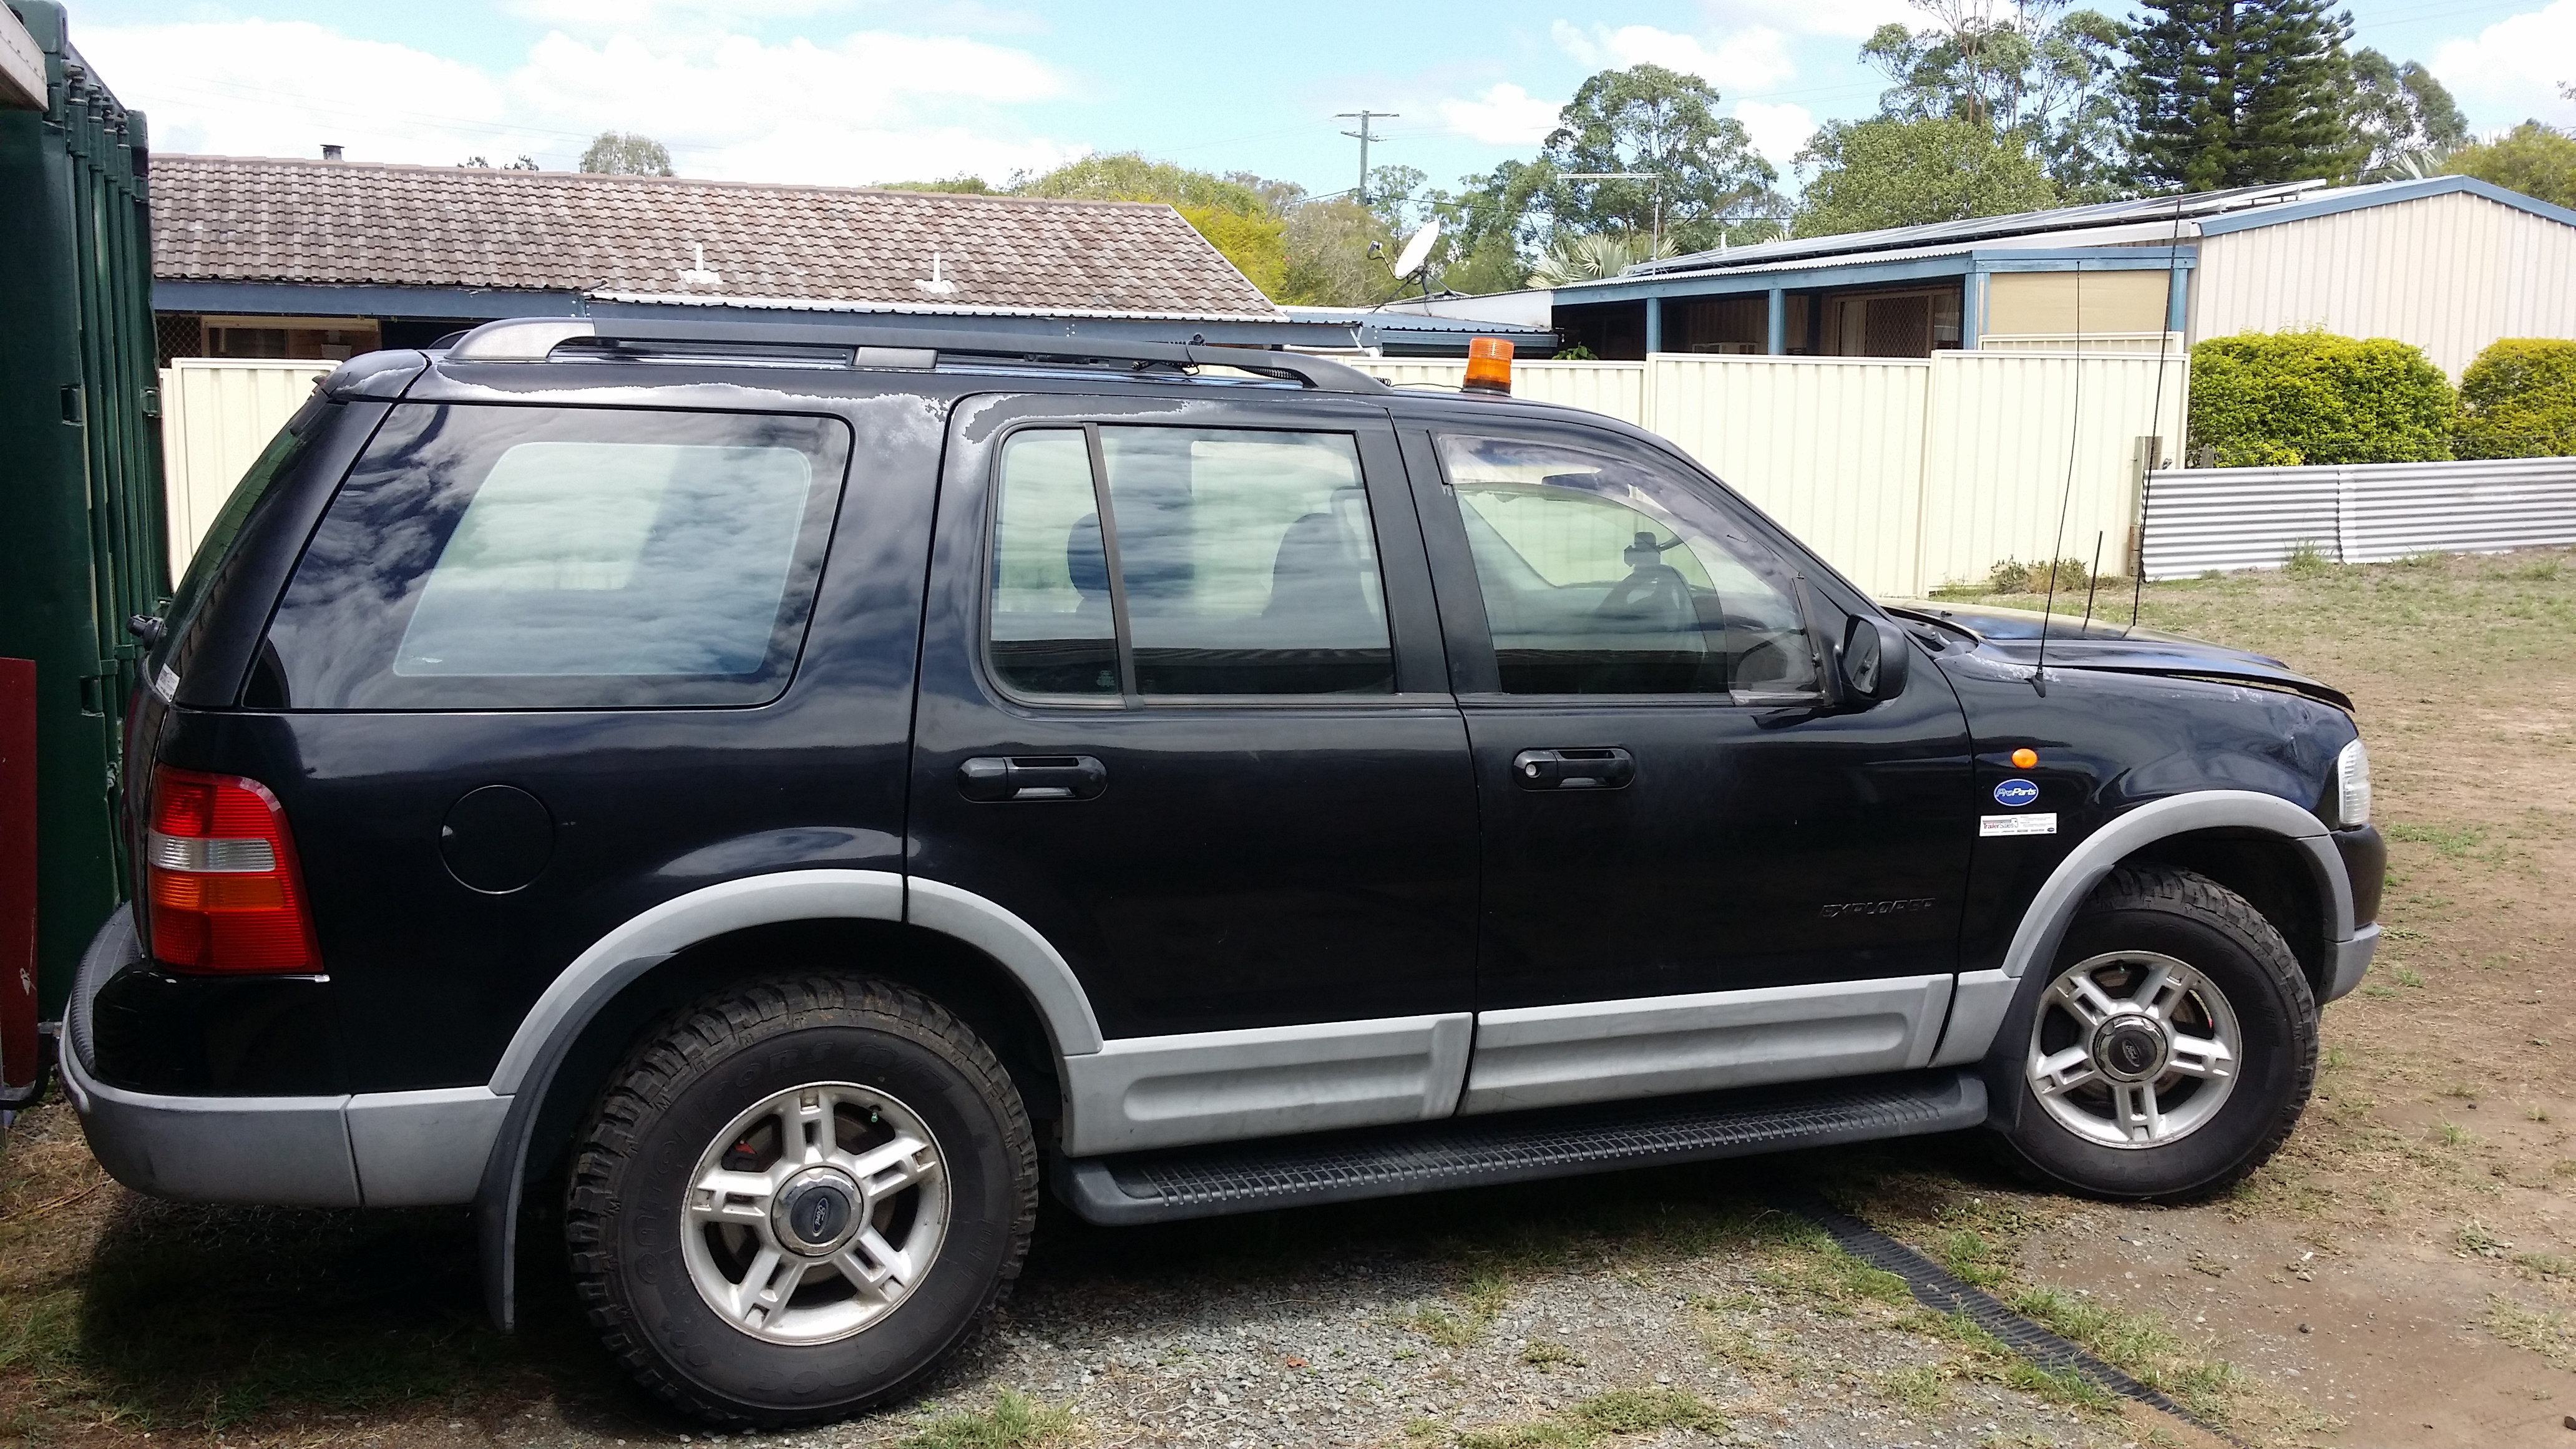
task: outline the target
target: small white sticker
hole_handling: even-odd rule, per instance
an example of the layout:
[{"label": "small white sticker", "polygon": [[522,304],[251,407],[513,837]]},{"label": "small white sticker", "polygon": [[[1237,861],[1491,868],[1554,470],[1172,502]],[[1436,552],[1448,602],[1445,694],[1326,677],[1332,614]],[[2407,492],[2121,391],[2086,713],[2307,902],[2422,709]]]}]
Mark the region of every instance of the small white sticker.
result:
[{"label": "small white sticker", "polygon": [[2057,815],[2053,813],[1994,815],[1981,816],[1980,837],[2051,835],[2057,833]]}]

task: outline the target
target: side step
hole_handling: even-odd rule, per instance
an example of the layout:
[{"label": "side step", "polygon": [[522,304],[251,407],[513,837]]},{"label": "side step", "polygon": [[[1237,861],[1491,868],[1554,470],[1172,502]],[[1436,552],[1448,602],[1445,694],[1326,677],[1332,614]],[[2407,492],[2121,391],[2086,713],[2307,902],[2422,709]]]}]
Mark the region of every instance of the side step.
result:
[{"label": "side step", "polygon": [[1500,1115],[1055,1162],[1055,1191],[1080,1217],[1105,1225],[1140,1224],[1707,1160],[1790,1149],[1947,1132],[1979,1125],[1988,1115],[1985,1084],[1969,1071],[1939,1071]]}]

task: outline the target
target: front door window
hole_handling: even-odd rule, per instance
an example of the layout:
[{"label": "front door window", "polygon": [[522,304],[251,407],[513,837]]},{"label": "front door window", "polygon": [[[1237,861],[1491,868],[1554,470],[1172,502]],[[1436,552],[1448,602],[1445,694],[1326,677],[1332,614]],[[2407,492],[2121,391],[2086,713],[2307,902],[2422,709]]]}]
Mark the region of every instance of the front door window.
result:
[{"label": "front door window", "polygon": [[1505,694],[1813,696],[1818,687],[1818,663],[1791,583],[1769,552],[1712,509],[1622,460],[1521,440],[1453,436],[1442,439],[1443,462],[1457,499],[1493,641],[1500,688]]}]

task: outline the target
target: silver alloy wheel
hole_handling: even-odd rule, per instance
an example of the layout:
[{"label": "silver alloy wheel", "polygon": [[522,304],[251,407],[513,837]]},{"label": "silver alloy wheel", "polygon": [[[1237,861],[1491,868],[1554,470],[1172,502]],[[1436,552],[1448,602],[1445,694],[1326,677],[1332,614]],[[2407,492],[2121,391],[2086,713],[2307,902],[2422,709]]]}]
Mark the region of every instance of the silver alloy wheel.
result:
[{"label": "silver alloy wheel", "polygon": [[685,1194],[683,1252],[692,1282],[708,1305],[740,1331],[766,1342],[793,1344],[824,1343],[864,1331],[898,1306],[933,1268],[948,1224],[947,1174],[937,1142],[921,1117],[896,1098],[871,1088],[833,1081],[779,1091],[744,1111],[702,1152]]},{"label": "silver alloy wheel", "polygon": [[2242,1060],[2242,1034],[2232,1007],[2206,976],[2178,959],[2152,952],[2122,951],[2100,954],[2062,970],[2045,988],[2032,1028],[2026,1071],[2033,1093],[2055,1121],[2089,1142],[2117,1148],[2157,1148],[2185,1137],[2212,1121],[2233,1090]]}]

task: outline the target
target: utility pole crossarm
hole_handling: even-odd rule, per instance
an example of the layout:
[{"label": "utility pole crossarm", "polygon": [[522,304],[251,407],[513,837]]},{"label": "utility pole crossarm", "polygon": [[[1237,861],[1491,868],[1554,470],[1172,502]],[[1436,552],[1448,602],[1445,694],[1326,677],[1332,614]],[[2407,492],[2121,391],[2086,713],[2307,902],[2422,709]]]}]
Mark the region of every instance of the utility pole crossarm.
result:
[{"label": "utility pole crossarm", "polygon": [[1387,113],[1364,110],[1358,112],[1337,113],[1336,118],[1360,120],[1359,130],[1341,132],[1345,136],[1360,140],[1360,179],[1356,194],[1359,203],[1364,207],[1369,204],[1368,185],[1370,172],[1368,150],[1372,140],[1381,139],[1373,135],[1371,125],[1373,119],[1397,119],[1401,113]]}]

